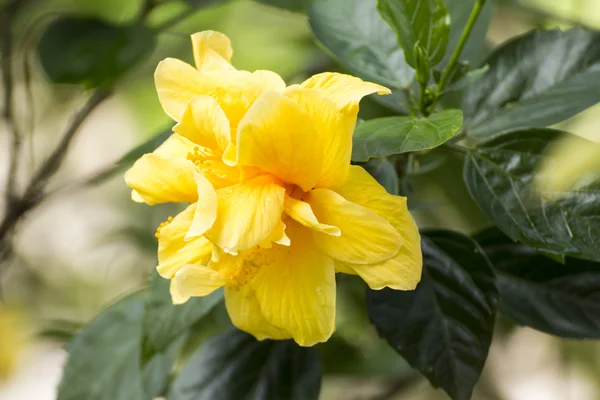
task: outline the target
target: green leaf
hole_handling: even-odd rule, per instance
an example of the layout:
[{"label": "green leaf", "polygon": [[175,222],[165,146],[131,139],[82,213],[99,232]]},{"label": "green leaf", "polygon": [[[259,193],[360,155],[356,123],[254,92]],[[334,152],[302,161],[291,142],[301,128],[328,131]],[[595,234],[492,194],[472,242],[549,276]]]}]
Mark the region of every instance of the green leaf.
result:
[{"label": "green leaf", "polygon": [[[539,164],[546,156],[544,152],[547,146],[566,133],[549,129],[533,129],[505,134],[481,143],[478,148],[467,155],[464,170],[464,179],[470,194],[483,212],[489,216],[502,231],[514,240],[523,242],[544,252],[562,257],[567,255],[596,261],[600,260],[598,245],[600,241],[600,186],[597,182],[576,190],[559,192],[539,192],[534,185],[535,175]],[[598,146],[589,141],[589,146]]]},{"label": "green leaf", "polygon": [[416,69],[417,63],[414,52],[415,45],[419,43],[423,48],[431,66],[438,64],[444,57],[450,31],[450,16],[446,7],[442,0],[378,0],[377,7],[379,12],[383,18],[394,30],[397,36],[397,40],[404,51],[407,63]]},{"label": "green leaf", "polygon": [[571,258],[566,258],[564,265],[538,253],[535,249],[513,241],[495,227],[479,233],[476,238],[494,265],[500,297],[499,309],[501,313],[518,323],[557,336],[579,339],[600,339],[600,264],[589,261]]},{"label": "green leaf", "polygon": [[405,358],[413,367],[421,372],[436,387],[440,387],[455,400],[468,400],[484,366],[492,337],[496,311],[497,293],[490,263],[477,243],[465,236],[456,232],[439,230],[427,233],[423,241],[424,268],[421,282],[414,291],[396,291],[389,289],[376,291],[368,290],[367,305],[370,318],[381,336]]},{"label": "green leaf", "polygon": [[110,84],[138,63],[154,49],[155,39],[153,31],[140,24],[125,26],[114,26],[98,20],[87,18],[61,17],[50,24],[43,34],[38,46],[38,52],[41,64],[49,79],[55,83],[83,84],[89,87],[97,87]]},{"label": "green leaf", "polygon": [[304,12],[307,10],[310,0],[254,0],[260,3],[291,11],[296,12]]},{"label": "green leaf", "polygon": [[387,158],[373,158],[361,166],[371,175],[391,194],[398,195],[399,193],[399,178],[394,166]]},{"label": "green leaf", "polygon": [[536,30],[510,41],[496,50],[484,63],[489,65],[490,71],[465,94],[462,108],[465,114],[465,120],[468,134],[477,137],[484,137],[507,131],[529,127],[545,127],[562,121],[586,109],[600,101],[600,33],[576,28],[565,32],[557,30],[547,31]]},{"label": "green leaf", "polygon": [[409,117],[389,117],[374,119],[358,124],[354,131],[352,161],[365,161],[372,157],[383,157],[395,154],[431,149],[441,145],[457,134],[462,125],[462,112],[458,110],[445,110],[425,118],[417,119]]},{"label": "green leaf", "polygon": [[182,400],[279,399],[316,400],[319,394],[321,381],[321,366],[315,348],[302,348],[291,341],[274,341],[270,340],[258,341],[246,333],[234,329],[210,339],[195,353],[173,384],[170,392],[167,397],[170,400]]},{"label": "green leaf", "polygon": [[58,400],[146,400],[143,387],[141,367],[141,350],[142,320],[144,313],[144,303],[142,294],[138,293],[127,297],[105,310],[78,333],[69,346],[69,356],[58,391]]},{"label": "green leaf", "polygon": [[366,79],[394,88],[408,88],[414,79],[414,71],[405,61],[403,51],[396,42],[394,32],[383,20],[376,9],[376,0],[314,0],[309,10],[309,21],[314,34],[328,52],[354,74]]},{"label": "green leaf", "polygon": [[[484,5],[461,54],[460,60],[478,64],[485,54],[485,40],[492,14],[492,1],[487,1]],[[451,19],[450,33],[445,57],[440,65],[446,65],[449,61],[454,50],[458,43],[474,6],[478,0],[445,0]]]},{"label": "green leaf", "polygon": [[155,270],[151,282],[151,287],[146,302],[143,324],[144,332],[144,356],[147,357],[164,350],[188,328],[204,316],[223,300],[223,291],[219,290],[206,297],[195,297],[180,305],[173,305],[169,290],[170,281],[159,276]]}]

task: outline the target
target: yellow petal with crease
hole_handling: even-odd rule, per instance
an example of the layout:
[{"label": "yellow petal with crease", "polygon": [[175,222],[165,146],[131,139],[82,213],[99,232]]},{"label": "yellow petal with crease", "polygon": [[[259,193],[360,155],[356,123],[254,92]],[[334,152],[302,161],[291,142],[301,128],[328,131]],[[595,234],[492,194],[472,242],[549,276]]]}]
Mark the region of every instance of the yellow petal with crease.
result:
[{"label": "yellow petal with crease", "polygon": [[333,258],[345,262],[361,264],[369,264],[384,261],[394,256],[401,246],[402,238],[390,223],[384,218],[362,206],[348,201],[334,191],[327,189],[315,189],[308,193],[306,200],[311,206],[315,215],[320,222],[339,227],[342,236],[336,237],[317,232],[313,232],[315,242],[318,247]]},{"label": "yellow petal with crease", "polygon": [[152,153],[163,158],[180,158],[185,159],[188,153],[194,149],[194,143],[182,136],[176,133],[173,133],[158,147]]},{"label": "yellow petal with crease", "polygon": [[245,165],[258,167],[275,175],[286,182],[296,184],[306,191],[313,188],[320,176],[323,163],[323,141],[315,127],[308,113],[299,105],[287,97],[272,91],[263,94],[253,105],[240,123],[237,136],[237,165]]},{"label": "yellow petal with crease", "polygon": [[311,208],[310,204],[287,195],[285,196],[284,209],[287,214],[296,221],[307,227],[311,228],[317,231],[325,233],[329,235],[340,236],[341,232],[338,227],[319,223]]},{"label": "yellow petal with crease", "polygon": [[320,187],[333,188],[342,184],[346,179],[351,160],[352,146],[352,137],[356,123],[358,108],[351,110],[341,111],[336,104],[327,97],[325,93],[315,89],[305,89],[297,88],[286,91],[285,95],[295,101],[308,113],[322,140],[323,162],[320,176],[315,186]]},{"label": "yellow petal with crease", "polygon": [[265,319],[271,324],[290,333],[294,340],[301,346],[311,346],[317,343],[326,341],[334,331],[335,307],[335,275],[332,259],[315,248],[309,230],[290,220],[287,231],[291,241],[290,247],[276,246],[266,252],[258,273],[250,283],[255,291],[257,299]]},{"label": "yellow petal with crease", "polygon": [[218,271],[212,269],[206,266],[194,264],[184,265],[176,274],[175,277],[177,281],[177,287],[181,296],[186,297],[198,297],[205,296],[224,286],[226,282],[221,277]]},{"label": "yellow petal with crease", "polygon": [[353,271],[363,278],[371,288],[376,290],[385,287],[389,287],[395,290],[413,290],[421,279],[422,269],[422,253],[418,228],[407,208],[406,198],[388,194],[384,188],[361,167],[351,166],[348,182],[335,190],[347,200],[360,204],[388,220],[402,237],[402,245],[396,255],[390,259],[381,263],[364,265],[352,264],[346,264],[336,261],[336,267],[340,272]]},{"label": "yellow petal with crease", "polygon": [[214,98],[205,95],[196,97],[190,102],[183,115],[181,121],[172,129],[177,133],[194,143],[204,147],[223,152],[229,143],[230,137],[230,128],[228,119],[223,110]]},{"label": "yellow petal with crease", "polygon": [[168,224],[160,229],[157,234],[158,238],[158,258],[159,264],[157,268],[158,273],[164,278],[171,279],[180,268],[187,264],[197,264],[206,265],[210,260],[212,252],[214,246],[205,237],[198,237],[186,242],[184,238],[191,224],[196,208],[196,204],[192,204],[179,214]]},{"label": "yellow petal with crease", "polygon": [[284,330],[271,325],[262,314],[260,307],[253,289],[249,284],[239,289],[225,288],[225,302],[228,313],[233,323],[236,327],[253,335],[257,340],[272,339],[280,340],[291,338],[291,335]]},{"label": "yellow petal with crease", "polygon": [[289,238],[285,232],[286,226],[284,222],[280,221],[277,226],[265,240],[259,243],[259,247],[267,249],[272,248],[272,244],[274,243],[286,246],[289,246],[291,242]]},{"label": "yellow petal with crease", "polygon": [[194,59],[197,69],[201,71],[229,69],[234,69],[230,62],[233,52],[230,40],[227,36],[219,32],[207,30],[191,35]]},{"label": "yellow petal with crease", "polygon": [[268,237],[280,222],[283,209],[285,190],[280,184],[279,180],[271,175],[262,175],[257,177],[229,187],[217,190],[218,200],[217,218],[213,226],[205,235],[209,240],[226,252],[236,252],[240,250],[244,250],[257,245]]},{"label": "yellow petal with crease", "polygon": [[135,162],[135,164],[125,173],[125,180],[128,186],[134,190],[147,204],[151,205],[169,202],[193,202],[197,200],[197,193],[193,174],[194,170],[193,164],[185,159],[166,159],[152,153],[143,156]]},{"label": "yellow petal with crease", "polygon": [[182,296],[178,289],[177,279],[171,279],[170,282],[170,293],[173,304],[178,305],[183,304],[189,300],[191,298],[188,296]]},{"label": "yellow petal with crease", "polygon": [[172,58],[167,58],[158,64],[154,77],[159,100],[166,114],[176,121],[180,120],[190,101],[198,95],[205,94],[202,90],[206,80],[200,72],[190,65],[180,60]]},{"label": "yellow petal with crease", "polygon": [[317,89],[323,92],[335,103],[342,109],[348,109],[356,108],[361,99],[365,96],[373,93],[377,93],[381,95],[390,94],[390,89],[374,83],[364,81],[354,76],[338,73],[325,72],[313,76],[302,83],[300,86],[304,88],[310,88]]},{"label": "yellow petal with crease", "polygon": [[202,235],[212,227],[217,217],[217,211],[218,199],[217,194],[211,183],[206,177],[196,171],[194,175],[197,187],[198,199],[193,219],[188,231],[184,239],[186,241]]}]

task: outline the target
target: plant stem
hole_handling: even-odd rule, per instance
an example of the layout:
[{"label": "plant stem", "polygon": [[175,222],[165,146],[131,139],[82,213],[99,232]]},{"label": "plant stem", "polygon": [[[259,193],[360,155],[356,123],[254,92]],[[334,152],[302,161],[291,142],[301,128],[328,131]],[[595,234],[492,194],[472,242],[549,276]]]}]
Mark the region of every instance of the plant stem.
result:
[{"label": "plant stem", "polygon": [[408,107],[409,111],[411,117],[416,117],[417,113],[415,109],[416,107],[413,94],[410,88],[403,88],[403,91],[407,100]]},{"label": "plant stem", "polygon": [[439,83],[431,108],[433,110],[447,83],[457,63],[476,22],[482,10],[486,0],[477,0],[474,6],[457,45],[445,70],[444,71]]},{"label": "plant stem", "polygon": [[425,94],[427,82],[419,82],[419,110],[422,115],[426,117],[430,114],[429,113],[425,104]]},{"label": "plant stem", "polygon": [[447,142],[442,145],[442,146],[451,150],[464,154],[468,153],[470,149],[466,147],[452,143],[448,142]]}]

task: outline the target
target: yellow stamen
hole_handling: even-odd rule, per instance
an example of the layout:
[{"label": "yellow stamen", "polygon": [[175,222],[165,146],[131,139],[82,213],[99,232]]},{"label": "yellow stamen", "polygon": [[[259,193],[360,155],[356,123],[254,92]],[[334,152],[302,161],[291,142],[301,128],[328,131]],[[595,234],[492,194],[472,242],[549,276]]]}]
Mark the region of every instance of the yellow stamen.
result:
[{"label": "yellow stamen", "polygon": [[167,220],[163,222],[158,226],[156,231],[155,236],[157,239],[160,238],[160,232],[162,229],[173,221],[173,217],[171,216],[169,216]]}]

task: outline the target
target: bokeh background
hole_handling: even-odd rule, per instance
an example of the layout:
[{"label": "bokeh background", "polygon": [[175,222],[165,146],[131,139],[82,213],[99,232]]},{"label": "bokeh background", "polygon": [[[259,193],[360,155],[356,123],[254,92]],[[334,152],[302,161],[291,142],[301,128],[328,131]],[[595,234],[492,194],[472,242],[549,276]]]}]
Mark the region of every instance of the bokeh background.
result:
[{"label": "bokeh background", "polygon": [[[234,46],[233,64],[241,70],[269,69],[280,73],[288,83],[299,81],[313,73],[340,68],[314,44],[305,14],[290,12],[248,0],[214,1],[170,26],[160,37],[158,45],[151,57],[119,81],[115,95],[100,106],[85,122],[51,188],[56,191],[17,227],[11,261],[3,265],[2,285],[5,302],[18,312],[24,334],[18,341],[25,344],[16,370],[0,384],[0,400],[53,400],[66,357],[65,340],[114,299],[143,287],[156,262],[155,226],[178,211],[167,205],[149,207],[133,203],[120,173],[97,185],[82,185],[77,183],[110,165],[134,147],[170,128],[172,123],[160,108],[153,86],[153,71],[158,61],[168,56],[191,61],[190,33],[207,29],[222,31],[231,38]],[[600,345],[594,342],[563,340],[499,320],[489,359],[473,399],[481,400],[600,400]],[[48,84],[33,51],[44,20],[66,13],[91,16],[115,23],[126,23],[138,17],[141,0],[45,0],[32,3],[17,21],[16,79],[15,96],[19,121],[26,136],[19,181],[23,185],[59,139],[66,123],[85,98],[81,87]],[[363,286],[349,277],[340,281],[338,327],[329,347],[321,349],[325,374],[321,399],[446,399],[445,395],[414,376],[407,365],[377,335],[369,324],[361,299]],[[411,170],[402,185],[421,227],[443,226],[473,234],[488,223],[468,196],[461,179],[461,163],[455,154],[447,153],[443,164],[421,164]],[[600,2],[596,0],[496,0],[487,40],[492,47],[535,27],[569,27],[577,24],[600,30]],[[561,124],[561,128],[596,141],[600,127],[600,107],[595,107]],[[188,6],[182,2],[166,0],[150,16],[158,23],[178,15]],[[223,309],[217,309],[204,320],[197,333],[201,338],[229,323]],[[9,136],[0,124],[0,188],[8,166]],[[361,104],[363,116],[385,115],[386,111],[367,99]]]}]

